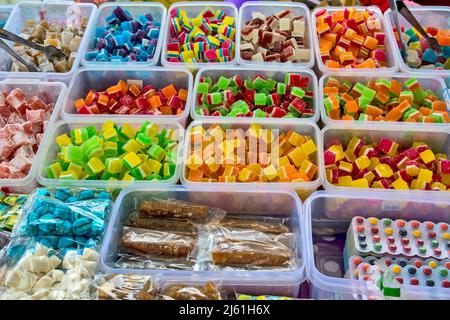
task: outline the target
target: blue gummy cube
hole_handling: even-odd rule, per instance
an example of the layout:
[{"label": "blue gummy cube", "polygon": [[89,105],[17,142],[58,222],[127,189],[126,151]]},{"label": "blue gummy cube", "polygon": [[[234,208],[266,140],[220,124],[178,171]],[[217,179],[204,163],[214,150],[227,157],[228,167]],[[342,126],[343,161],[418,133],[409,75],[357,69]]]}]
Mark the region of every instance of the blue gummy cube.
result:
[{"label": "blue gummy cube", "polygon": [[159,29],[155,28],[152,28],[148,33],[148,37],[151,39],[157,39],[159,36]]},{"label": "blue gummy cube", "polygon": [[92,190],[83,190],[79,192],[78,197],[79,200],[85,200],[94,199],[94,191]]},{"label": "blue gummy cube", "polygon": [[116,45],[117,46],[122,46],[125,42],[122,35],[118,35],[114,37]]},{"label": "blue gummy cube", "polygon": [[136,20],[143,26],[145,26],[145,24],[149,21],[147,17],[144,15],[139,16]]},{"label": "blue gummy cube", "polygon": [[132,30],[132,26],[131,21],[125,21],[120,24],[120,28],[124,31],[130,31]]},{"label": "blue gummy cube", "polygon": [[112,55],[110,58],[110,61],[115,62],[123,62],[123,58],[120,56],[116,55]]},{"label": "blue gummy cube", "polygon": [[427,48],[424,52],[422,58],[422,60],[430,63],[435,63],[437,59],[437,55],[435,51],[429,48]]},{"label": "blue gummy cube", "polygon": [[70,236],[60,236],[57,245],[58,248],[67,248],[71,247],[75,244],[75,240]]},{"label": "blue gummy cube", "polygon": [[111,198],[109,193],[104,191],[103,191],[99,193],[97,198],[100,199],[106,200],[110,200]]},{"label": "blue gummy cube", "polygon": [[450,56],[450,46],[443,46],[441,47],[442,51],[441,52],[442,56],[444,56],[447,60]]},{"label": "blue gummy cube", "polygon": [[95,60],[97,58],[98,52],[96,51],[90,51],[92,52],[87,52],[85,56],[85,59],[88,60]]},{"label": "blue gummy cube", "polygon": [[41,188],[37,190],[37,195],[40,196],[49,196],[50,194],[48,190],[44,188]]},{"label": "blue gummy cube", "polygon": [[127,42],[131,41],[132,33],[129,31],[123,31],[122,34],[122,36],[125,42]]},{"label": "blue gummy cube", "polygon": [[113,24],[118,22],[119,21],[116,16],[115,14],[112,14],[108,16],[105,19],[105,21],[109,24]]},{"label": "blue gummy cube", "polygon": [[98,26],[100,27],[96,27],[95,32],[95,36],[96,38],[100,38],[104,37],[106,32],[106,28],[102,26]]}]

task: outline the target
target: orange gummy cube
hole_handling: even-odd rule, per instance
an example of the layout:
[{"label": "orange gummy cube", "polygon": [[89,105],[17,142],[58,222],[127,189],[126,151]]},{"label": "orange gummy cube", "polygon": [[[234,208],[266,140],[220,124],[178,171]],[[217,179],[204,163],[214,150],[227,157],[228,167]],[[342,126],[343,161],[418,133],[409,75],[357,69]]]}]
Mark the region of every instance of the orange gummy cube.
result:
[{"label": "orange gummy cube", "polygon": [[85,99],[85,103],[87,107],[88,106],[92,105],[93,102],[95,98],[95,92],[94,92],[91,90],[90,90],[87,95]]},{"label": "orange gummy cube", "polygon": [[446,109],[446,105],[445,102],[441,101],[433,101],[432,104],[432,109],[435,111],[444,111],[445,113]]},{"label": "orange gummy cube", "polygon": [[172,112],[172,108],[169,106],[162,106],[161,105],[160,110],[163,115],[170,115],[174,114]]},{"label": "orange gummy cube", "polygon": [[158,108],[162,106],[162,103],[159,95],[155,95],[150,98],[149,97],[149,102],[152,108]]},{"label": "orange gummy cube", "polygon": [[324,87],[324,90],[323,91],[324,95],[337,95],[339,92],[339,88],[335,87]]},{"label": "orange gummy cube", "polygon": [[81,98],[81,99],[76,100],[74,103],[74,105],[77,111],[82,107],[86,104],[85,103],[84,99]]},{"label": "orange gummy cube", "polygon": [[129,91],[134,97],[138,97],[140,94],[140,90],[137,86],[137,85],[134,84],[129,87]]},{"label": "orange gummy cube", "polygon": [[128,91],[128,86],[127,82],[126,82],[122,80],[120,80],[117,85],[121,90],[123,94],[126,94]]},{"label": "orange gummy cube", "polygon": [[171,84],[161,89],[161,91],[166,98],[169,98],[176,95],[177,93],[177,91],[174,85],[172,84]]},{"label": "orange gummy cube", "polygon": [[325,64],[327,66],[325,67],[332,68],[339,68],[340,66],[339,62],[332,60],[327,60]]},{"label": "orange gummy cube", "polygon": [[344,120],[348,120],[346,121],[350,120],[350,121],[355,119],[350,115],[345,115],[340,119]]},{"label": "orange gummy cube", "polygon": [[204,174],[202,170],[197,169],[195,170],[189,170],[188,179],[188,180],[198,182],[202,182],[203,176]]},{"label": "orange gummy cube", "polygon": [[187,101],[188,91],[185,89],[180,89],[178,92],[178,98],[183,101],[185,102]]}]

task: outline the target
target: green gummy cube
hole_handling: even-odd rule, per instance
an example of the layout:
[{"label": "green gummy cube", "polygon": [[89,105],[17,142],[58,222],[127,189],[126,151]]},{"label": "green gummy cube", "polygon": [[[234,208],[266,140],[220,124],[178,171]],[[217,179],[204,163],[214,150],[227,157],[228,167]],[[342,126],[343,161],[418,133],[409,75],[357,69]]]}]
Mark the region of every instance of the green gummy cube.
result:
[{"label": "green gummy cube", "polygon": [[166,155],[166,151],[160,146],[156,144],[154,144],[148,149],[147,153],[150,157],[160,162],[163,160]]},{"label": "green gummy cube", "polygon": [[273,90],[275,87],[277,83],[276,81],[272,79],[268,79],[266,82],[265,89],[269,91],[269,92]]},{"label": "green gummy cube", "polygon": [[248,89],[253,89],[253,84],[251,79],[247,79],[245,80],[244,81],[244,87]]},{"label": "green gummy cube", "polygon": [[253,117],[258,117],[265,118],[266,116],[266,112],[264,112],[264,111],[260,109],[257,109],[253,111]]},{"label": "green gummy cube", "polygon": [[228,88],[231,81],[230,79],[225,77],[221,76],[218,80],[216,84],[220,89],[224,90]]},{"label": "green gummy cube", "polygon": [[356,93],[357,92],[361,95],[364,90],[366,87],[362,84],[358,82],[353,86],[352,91],[353,89]]},{"label": "green gummy cube", "polygon": [[62,171],[63,171],[63,169],[59,161],[54,163],[46,167],[45,170],[47,174],[48,178],[53,179],[57,179]]},{"label": "green gummy cube", "polygon": [[437,123],[444,123],[444,118],[443,114],[432,113],[430,116],[436,124]]},{"label": "green gummy cube", "polygon": [[142,145],[143,147],[147,147],[151,145],[153,140],[152,138],[142,133],[139,133],[136,137],[136,141]]},{"label": "green gummy cube", "polygon": [[160,175],[156,173],[152,173],[152,174],[146,177],[146,180],[152,181],[153,180],[162,180],[162,179]]},{"label": "green gummy cube", "polygon": [[350,81],[348,80],[343,80],[342,82],[342,86],[343,86],[348,90],[344,91],[346,92],[352,89],[352,85]]},{"label": "green gummy cube", "polygon": [[176,164],[173,162],[169,163],[164,163],[164,165],[162,169],[162,174],[164,178],[168,178],[172,177],[175,173],[176,168]]},{"label": "green gummy cube", "polygon": [[267,99],[266,98],[266,94],[262,93],[256,93],[254,96],[254,102],[256,106],[265,106],[266,104]]},{"label": "green gummy cube", "polygon": [[227,116],[229,113],[231,111],[224,106],[220,106],[215,108],[211,111],[219,111],[219,113],[223,116]]},{"label": "green gummy cube", "polygon": [[79,146],[69,146],[65,148],[66,152],[64,156],[66,162],[73,162],[77,164],[83,165],[84,163],[84,153],[83,149]]},{"label": "green gummy cube", "polygon": [[91,137],[97,134],[97,130],[95,126],[87,126],[86,129],[88,133],[88,137]]},{"label": "green gummy cube", "polygon": [[236,108],[232,110],[228,113],[228,116],[233,117],[235,117],[239,115],[243,114],[243,113],[240,108]]},{"label": "green gummy cube", "polygon": [[369,98],[365,96],[361,96],[360,98],[359,96],[359,108],[364,111],[365,111],[367,107],[370,103],[372,100]]},{"label": "green gummy cube", "polygon": [[358,121],[367,121],[368,119],[368,115],[367,115],[363,113],[362,112],[359,116]]},{"label": "green gummy cube", "polygon": [[215,93],[211,93],[211,98],[212,104],[216,104],[215,105],[222,103],[223,99],[222,93],[220,92],[213,92]]},{"label": "green gummy cube", "polygon": [[277,84],[277,93],[283,95],[286,93],[286,84],[279,82]]},{"label": "green gummy cube", "polygon": [[370,100],[369,103],[373,100],[376,94],[376,91],[367,87],[366,86],[363,90],[362,94],[360,94]]},{"label": "green gummy cube", "polygon": [[292,87],[291,90],[291,94],[297,97],[302,98],[304,97],[305,93],[305,91],[298,87]]},{"label": "green gummy cube", "polygon": [[203,77],[203,82],[208,84],[210,86],[212,85],[212,81],[211,77]]},{"label": "green gummy cube", "polygon": [[434,92],[433,90],[429,89],[428,88],[425,92],[427,96],[430,96],[437,97],[437,96]]},{"label": "green gummy cube", "polygon": [[411,78],[407,80],[404,83],[405,87],[407,87],[409,89],[418,83],[417,79],[415,78]]},{"label": "green gummy cube", "polygon": [[388,88],[391,88],[391,81],[390,81],[386,79],[378,79],[375,81],[376,85],[382,85]]},{"label": "green gummy cube", "polygon": [[209,84],[204,82],[202,82],[198,84],[197,91],[200,94],[207,94],[209,91]]},{"label": "green gummy cube", "polygon": [[258,90],[263,88],[264,87],[265,87],[267,81],[264,79],[258,76],[253,80],[252,84],[253,88]]},{"label": "green gummy cube", "polygon": [[424,90],[420,87],[413,91],[414,101],[420,102],[424,100],[426,98],[426,94]]}]

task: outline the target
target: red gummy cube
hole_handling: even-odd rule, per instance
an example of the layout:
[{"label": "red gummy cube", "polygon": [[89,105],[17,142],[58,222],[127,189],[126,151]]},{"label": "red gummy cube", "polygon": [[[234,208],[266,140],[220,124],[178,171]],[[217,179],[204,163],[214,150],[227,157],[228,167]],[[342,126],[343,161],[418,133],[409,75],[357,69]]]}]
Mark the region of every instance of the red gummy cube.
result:
[{"label": "red gummy cube", "polygon": [[324,153],[324,157],[325,165],[332,165],[336,163],[336,153],[329,149],[326,149]]},{"label": "red gummy cube", "polygon": [[450,160],[442,159],[440,159],[438,163],[438,171],[442,174],[450,174]]},{"label": "red gummy cube", "polygon": [[416,160],[420,157],[420,153],[415,149],[414,148],[410,148],[403,152],[410,160]]},{"label": "red gummy cube", "polygon": [[390,139],[384,137],[380,139],[377,147],[378,149],[379,150],[387,154],[391,153],[393,148],[394,148],[395,142]]},{"label": "red gummy cube", "polygon": [[274,107],[271,113],[270,112],[271,116],[271,117],[278,118],[284,117],[287,113],[286,111],[279,107]]},{"label": "red gummy cube", "polygon": [[134,104],[134,98],[127,94],[125,95],[119,99],[120,104],[129,108],[133,106]]}]

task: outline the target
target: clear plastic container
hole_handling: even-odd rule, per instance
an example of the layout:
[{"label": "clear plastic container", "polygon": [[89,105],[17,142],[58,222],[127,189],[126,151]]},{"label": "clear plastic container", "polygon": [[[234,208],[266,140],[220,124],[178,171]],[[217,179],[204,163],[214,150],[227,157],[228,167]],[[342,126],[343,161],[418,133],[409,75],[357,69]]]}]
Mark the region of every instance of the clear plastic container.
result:
[{"label": "clear plastic container", "polygon": [[[424,28],[431,26],[433,27],[445,29],[450,29],[450,7],[446,6],[415,6],[413,7],[408,7],[411,12],[422,26]],[[402,72],[409,72],[417,75],[418,76],[425,73],[434,76],[441,76],[447,78],[447,84],[450,79],[450,70],[422,69],[412,68],[407,65],[403,60],[400,53],[400,50],[394,37],[393,29],[395,25],[392,12],[389,8],[384,14],[386,19],[386,26],[389,34],[392,40],[394,56],[397,61],[397,64]],[[406,30],[412,27],[410,23],[400,14],[398,16],[400,26],[404,26]]]},{"label": "clear plastic container", "polygon": [[[331,77],[337,78],[339,80],[347,80],[353,83],[360,82],[364,84],[371,80],[384,79],[390,80],[394,79],[402,83],[411,78],[416,77],[418,81],[425,90],[430,89],[442,100],[446,102],[448,112],[450,112],[450,98],[447,92],[446,86],[443,80],[438,77],[433,77],[428,74],[394,73],[382,76],[367,72],[368,73],[361,73],[357,75],[329,73],[323,75],[319,80],[319,92],[318,97],[321,116],[322,121],[327,125],[336,125],[361,124],[361,121],[354,120],[350,121],[346,120],[338,120],[332,119],[328,116],[323,102],[324,98],[323,90],[327,80]],[[367,121],[366,124],[373,124],[379,126],[391,126],[393,123],[407,127],[423,126],[430,127],[448,127],[450,123],[415,123],[405,122]]]},{"label": "clear plastic container", "polygon": [[[99,66],[97,67],[81,68],[73,77],[69,87],[66,99],[64,101],[61,114],[64,119],[75,119],[82,121],[88,118],[93,118],[101,120],[114,119],[128,119],[153,121],[153,119],[170,120],[174,120],[179,122],[184,128],[190,111],[192,100],[192,89],[193,77],[191,73],[185,69],[177,68],[147,67],[143,69],[136,66],[122,66],[118,67],[110,66]],[[77,114],[74,103],[77,99],[84,98],[90,90],[95,90],[100,91],[105,90],[109,87],[117,84],[121,80],[125,81],[128,79],[136,79],[144,81],[144,85],[151,84],[157,89],[163,88],[168,85],[173,84],[179,89],[183,88],[189,91],[184,112],[178,115],[125,115],[107,114],[91,115]]]},{"label": "clear plastic container", "polygon": [[[274,121],[249,119],[247,122],[235,122],[234,119],[222,119],[212,120],[193,121],[186,130],[186,136],[189,137],[190,129],[197,126],[201,126],[206,129],[213,124],[219,124],[224,130],[229,129],[235,129],[239,128],[246,130],[252,124],[260,124],[263,128],[272,129],[278,129],[280,134],[293,130],[300,134],[311,136],[317,147],[317,151],[314,157],[311,161],[315,163],[319,168],[323,166],[323,149],[318,126],[314,123],[310,122],[296,123],[286,123],[278,121]],[[309,182],[291,182],[245,183],[239,182],[231,183],[209,182],[192,182],[187,179],[187,167],[184,165],[189,157],[191,150],[190,139],[186,137],[183,153],[183,162],[181,174],[181,181],[183,185],[194,188],[201,186],[207,186],[227,190],[245,190],[250,187],[255,188],[268,188],[272,190],[287,189],[295,190],[300,197],[303,200],[320,187],[323,177],[322,171],[319,169],[316,175],[316,179]]]},{"label": "clear plastic container", "polygon": [[97,9],[95,5],[91,3],[75,3],[71,1],[44,0],[43,2],[21,2],[16,5],[12,13],[5,26],[5,29],[19,35],[27,19],[38,19],[40,11],[44,9],[46,19],[50,21],[61,21],[66,15],[67,10],[72,9],[80,11],[82,16],[88,17],[88,23],[83,38],[81,42],[73,65],[70,71],[65,73],[49,72],[13,72],[9,71],[12,62],[10,56],[3,52],[0,56],[0,78],[8,77],[23,78],[33,78],[51,81],[60,81],[68,84],[76,71],[80,63],[84,49],[87,44],[88,39],[87,35],[93,27],[95,14]]},{"label": "clear plastic container", "polygon": [[[401,145],[411,146],[413,142],[419,141],[424,142],[430,146],[435,153],[439,152],[450,155],[450,131],[446,128],[414,127],[407,127],[397,124],[390,125],[389,130],[385,127],[374,124],[366,125],[355,125],[350,124],[341,126],[327,126],[321,130],[321,140],[324,149],[328,142],[332,139],[338,138],[344,146],[349,142],[352,137],[357,137],[369,139],[373,141],[377,141],[383,137],[387,137]],[[327,180],[324,162],[322,160],[320,169],[323,177],[323,187],[327,190],[340,190],[344,192],[352,192],[356,191],[371,192],[377,192],[385,194],[395,195],[408,194],[412,197],[421,197],[427,194],[449,198],[450,193],[446,191],[403,190],[387,189],[371,189],[342,187],[334,185]]]},{"label": "clear plastic container", "polygon": [[[206,8],[211,8],[215,10],[223,10],[227,15],[235,18],[235,29],[238,22],[238,10],[234,4],[214,1],[207,2],[195,1],[190,1],[188,2],[176,2],[171,5],[168,11],[165,27],[163,34],[163,43],[161,51],[161,64],[166,67],[188,67],[194,70],[209,65],[222,65],[226,66],[235,65],[237,60],[236,54],[232,61],[226,62],[214,62],[190,63],[186,63],[182,62],[178,63],[169,62],[167,56],[167,45],[170,39],[169,21],[170,17],[170,12],[174,9],[178,9],[186,11],[188,17],[192,18],[198,15]],[[237,31],[235,36],[237,38]]]},{"label": "clear plastic container", "polygon": [[[239,10],[239,16],[236,35],[237,35],[237,47],[236,52],[238,64],[250,66],[261,66],[265,67],[270,66],[285,66],[286,68],[297,67],[312,68],[314,65],[314,48],[312,40],[313,37],[310,18],[310,14],[309,10],[305,4],[289,2],[290,3],[271,1],[256,1],[252,2],[244,2]],[[303,15],[305,18],[305,48],[310,50],[310,57],[308,61],[296,63],[264,62],[251,61],[242,59],[240,52],[241,38],[241,31],[247,21],[251,19],[252,12],[260,12],[267,16],[278,13],[287,9],[291,9],[294,15]]]},{"label": "clear plastic container", "polygon": [[[395,196],[371,192],[318,191],[309,197],[304,204],[303,208],[302,225],[307,258],[306,265],[307,278],[311,283],[311,299],[384,299],[383,294],[378,289],[368,285],[366,281],[351,279],[345,274],[344,255],[345,237],[352,218],[356,216],[398,219],[440,222],[448,222],[448,214],[450,210],[450,199],[423,196],[419,198],[404,194]],[[406,284],[401,287],[401,299],[429,299],[433,300],[442,299],[450,300],[450,290],[442,288],[417,287]]]},{"label": "clear plastic container", "polygon": [[39,162],[37,180],[42,186],[61,187],[75,187],[98,188],[117,188],[122,189],[129,185],[137,187],[142,186],[166,186],[176,184],[179,178],[181,169],[180,166],[184,134],[184,130],[178,122],[144,118],[142,120],[128,119],[121,118],[114,120],[115,124],[120,125],[125,123],[130,124],[137,128],[141,126],[146,120],[155,124],[161,129],[164,128],[176,130],[178,138],[178,144],[176,168],[174,175],[170,179],[157,181],[138,180],[134,181],[119,181],[89,180],[76,180],[54,179],[48,178],[44,168],[49,165],[57,158],[58,148],[54,138],[64,133],[68,133],[73,129],[90,125],[95,126],[100,129],[105,121],[90,118],[82,121],[76,120],[62,120],[55,123],[52,131],[50,131],[49,136],[42,148],[43,155]]},{"label": "clear plastic container", "polygon": [[248,66],[226,67],[211,67],[201,68],[198,72],[195,79],[192,98],[192,106],[190,115],[194,120],[213,119],[222,119],[226,118],[231,119],[236,123],[249,121],[250,117],[224,117],[206,116],[200,115],[195,112],[195,106],[197,106],[197,88],[201,77],[211,77],[213,81],[217,81],[221,76],[230,77],[237,75],[241,76],[243,80],[249,77],[260,75],[271,78],[275,80],[284,82],[286,72],[287,73],[296,73],[309,78],[310,82],[310,89],[314,94],[312,104],[314,111],[314,115],[309,118],[264,118],[264,119],[284,122],[288,123],[290,122],[294,123],[305,122],[317,122],[320,116],[317,92],[318,92],[317,78],[314,72],[307,69],[291,68],[283,66],[268,65],[264,67],[260,66]]},{"label": "clear plastic container", "polygon": [[14,5],[0,5],[0,26],[2,29],[5,25],[14,7]]},{"label": "clear plastic container", "polygon": [[[50,137],[54,123],[59,117],[60,111],[65,93],[67,89],[64,83],[56,82],[43,82],[36,79],[6,79],[0,82],[0,92],[5,91],[11,91],[19,87],[28,97],[35,95],[41,96],[46,94],[54,103],[54,108],[47,125],[40,145],[45,145]],[[41,146],[38,149],[29,172],[25,178],[19,179],[0,179],[0,189],[3,187],[8,187],[11,192],[27,192],[32,190],[37,185],[35,180],[38,167],[44,153],[44,148]]]},{"label": "clear plastic container", "polygon": [[298,266],[296,270],[288,271],[199,271],[173,270],[129,269],[115,268],[114,263],[117,259],[117,255],[120,244],[120,237],[124,221],[131,215],[131,207],[135,200],[143,199],[156,198],[181,200],[216,207],[225,210],[231,214],[256,215],[291,218],[294,233],[300,236],[298,222],[301,216],[301,202],[293,191],[286,190],[258,189],[247,188],[240,190],[223,190],[208,186],[204,186],[193,189],[180,186],[168,188],[129,188],[121,191],[117,199],[105,235],[101,252],[101,272],[111,273],[159,274],[168,278],[179,277],[202,280],[218,279],[222,280],[222,285],[240,292],[250,294],[265,294],[297,296],[300,285],[304,280],[303,245],[298,236],[296,245],[298,249]]},{"label": "clear plastic container", "polygon": [[[95,23],[88,36],[89,40],[82,54],[82,65],[85,66],[102,66],[100,65],[115,66],[130,65],[144,67],[150,66],[158,64],[161,51],[162,43],[163,31],[165,28],[167,9],[163,4],[156,2],[145,3],[129,2],[110,3],[106,2],[99,6],[95,20]],[[86,53],[90,51],[94,50],[95,31],[96,27],[106,26],[105,18],[111,14],[115,7],[119,6],[127,10],[136,18],[140,15],[151,13],[154,19],[154,20],[161,23],[160,34],[153,58],[147,61],[115,62],[103,62],[86,60]]]},{"label": "clear plastic container", "polygon": [[[354,74],[374,72],[378,74],[382,72],[383,73],[395,72],[398,68],[396,60],[392,48],[394,44],[392,38],[391,32],[386,32],[387,28],[384,17],[380,9],[375,6],[363,7],[357,6],[355,7],[358,12],[368,9],[373,12],[376,17],[381,21],[382,26],[381,31],[384,31],[386,35],[385,43],[386,47],[386,56],[388,64],[388,67],[384,68],[351,68],[347,69],[343,68],[335,69],[326,67],[320,56],[319,44],[316,25],[317,21],[315,14],[319,11],[323,9],[323,7],[319,7],[313,10],[311,14],[311,24],[314,49],[316,56],[317,65],[321,73],[333,72],[341,74]],[[331,13],[339,11],[343,11],[346,7],[326,7],[327,12]]]}]

